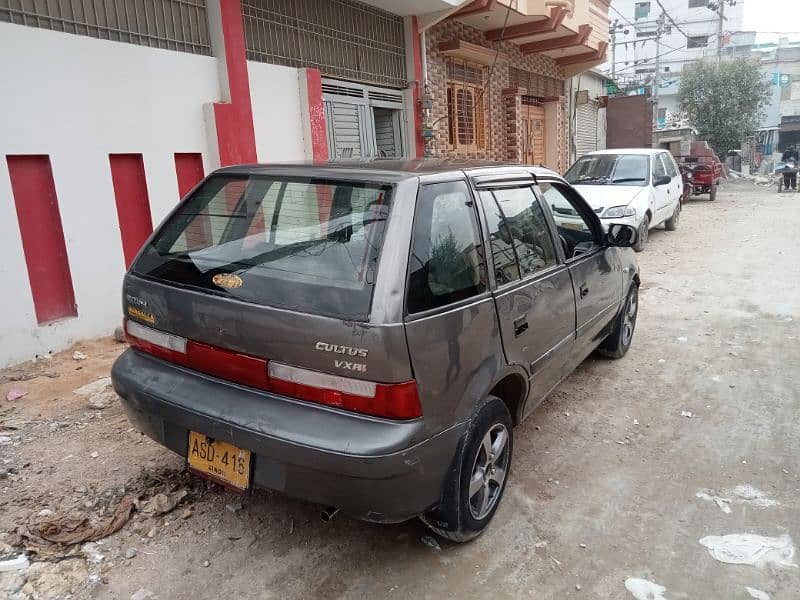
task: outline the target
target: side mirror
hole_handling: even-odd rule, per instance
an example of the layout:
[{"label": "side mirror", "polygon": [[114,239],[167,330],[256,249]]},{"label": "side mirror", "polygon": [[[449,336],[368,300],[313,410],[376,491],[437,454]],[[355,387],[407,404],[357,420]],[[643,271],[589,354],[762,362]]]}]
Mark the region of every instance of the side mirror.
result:
[{"label": "side mirror", "polygon": [[638,237],[638,230],[632,226],[623,224],[613,224],[609,226],[606,238],[610,246],[625,247],[631,247],[636,244]]},{"label": "side mirror", "polygon": [[654,180],[654,186],[657,186],[656,187],[669,184],[671,181],[671,177],[667,176],[659,176],[661,177],[656,177]]}]

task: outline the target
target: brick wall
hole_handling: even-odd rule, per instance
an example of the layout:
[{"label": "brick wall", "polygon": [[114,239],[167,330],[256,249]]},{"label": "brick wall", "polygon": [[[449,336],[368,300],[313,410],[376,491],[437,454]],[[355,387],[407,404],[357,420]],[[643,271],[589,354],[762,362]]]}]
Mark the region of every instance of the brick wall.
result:
[{"label": "brick wall", "polygon": [[[427,155],[515,162],[519,162],[519,123],[508,118],[516,118],[519,113],[517,109],[519,99],[507,98],[512,84],[509,77],[509,68],[519,68],[545,77],[561,79],[561,95],[563,95],[564,72],[552,58],[541,54],[523,55],[516,44],[509,42],[491,42],[486,40],[482,32],[453,19],[449,19],[428,30],[426,37],[426,46],[428,77],[427,95],[433,101],[426,120],[430,124],[440,119],[434,128],[435,136],[427,142]],[[446,80],[446,56],[437,52],[440,42],[458,39],[500,51],[491,74],[485,101],[486,143],[485,150],[469,152],[449,149],[447,131]],[[566,161],[567,149],[565,130],[566,115],[559,115],[559,132],[547,131],[547,144],[558,144],[559,163]],[[553,85],[543,82],[536,89],[552,89]],[[547,165],[558,170],[566,169],[566,164]],[[564,110],[564,101],[558,101],[559,112]],[[519,93],[530,93],[521,89]]]}]

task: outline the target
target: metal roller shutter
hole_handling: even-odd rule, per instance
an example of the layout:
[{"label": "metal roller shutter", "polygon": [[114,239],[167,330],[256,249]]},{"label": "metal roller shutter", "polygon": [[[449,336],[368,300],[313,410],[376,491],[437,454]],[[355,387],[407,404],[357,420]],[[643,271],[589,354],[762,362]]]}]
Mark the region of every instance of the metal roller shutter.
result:
[{"label": "metal roller shutter", "polygon": [[576,150],[578,158],[587,153],[599,149],[598,140],[598,103],[594,101],[591,101],[577,106],[576,115]]}]

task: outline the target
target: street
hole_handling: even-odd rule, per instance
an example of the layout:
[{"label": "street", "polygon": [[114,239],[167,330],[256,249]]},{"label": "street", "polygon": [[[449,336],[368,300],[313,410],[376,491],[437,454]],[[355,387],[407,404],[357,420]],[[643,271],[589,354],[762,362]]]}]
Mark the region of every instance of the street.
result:
[{"label": "street", "polygon": [[[800,593],[800,555],[763,556],[758,566],[717,561],[701,538],[745,533],[800,542],[800,268],[795,252],[800,224],[800,197],[735,180],[723,186],[715,203],[700,195],[684,206],[678,231],[652,230],[647,250],[637,255],[642,271],[641,304],[633,347],[620,362],[591,357],[516,430],[513,464],[506,495],[488,531],[472,543],[457,545],[436,538],[418,521],[388,526],[361,523],[340,515],[328,524],[319,519],[320,507],[262,490],[245,499],[182,472],[182,460],[132,430],[118,402],[100,410],[87,408],[86,398],[72,391],[105,375],[125,345],[106,339],[82,343],[52,359],[0,371],[0,469],[0,530],[10,543],[17,528],[44,515],[68,513],[97,514],[129,494],[152,498],[152,489],[187,492],[174,509],[152,516],[138,509],[119,531],[87,548],[35,556],[27,572],[0,573],[0,597],[17,598],[153,598],[169,599],[236,598],[632,598],[625,581],[635,577],[663,586],[666,599],[742,599],[754,597],[747,587],[765,592],[774,600],[797,598]],[[22,372],[51,374],[23,381],[6,380]],[[12,388],[26,392],[17,400],[5,399]],[[87,358],[73,359],[75,349]]]}]

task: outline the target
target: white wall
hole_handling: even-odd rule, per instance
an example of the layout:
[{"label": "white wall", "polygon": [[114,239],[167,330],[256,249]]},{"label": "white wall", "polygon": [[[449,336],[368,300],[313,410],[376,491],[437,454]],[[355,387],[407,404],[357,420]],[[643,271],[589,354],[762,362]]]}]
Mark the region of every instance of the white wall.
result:
[{"label": "white wall", "polygon": [[[4,291],[0,297],[0,367],[64,348],[75,341],[111,333],[121,321],[121,283],[125,268],[108,157],[108,153],[139,153],[143,154],[153,225],[157,225],[179,200],[173,153],[178,152],[202,153],[207,174],[218,162],[204,120],[204,105],[219,101],[220,91],[216,58],[161,50],[0,22],[0,257],[0,279]],[[37,325],[5,156],[9,154],[45,154],[50,155],[79,317],[66,319],[41,327]],[[260,161],[303,159],[304,149],[299,118],[297,69],[249,63],[258,155]]]},{"label": "white wall", "polygon": [[247,62],[251,93],[251,100],[256,138],[258,162],[300,161],[305,160],[306,140],[304,140],[299,87],[301,83],[298,77],[299,69],[251,61]]}]

